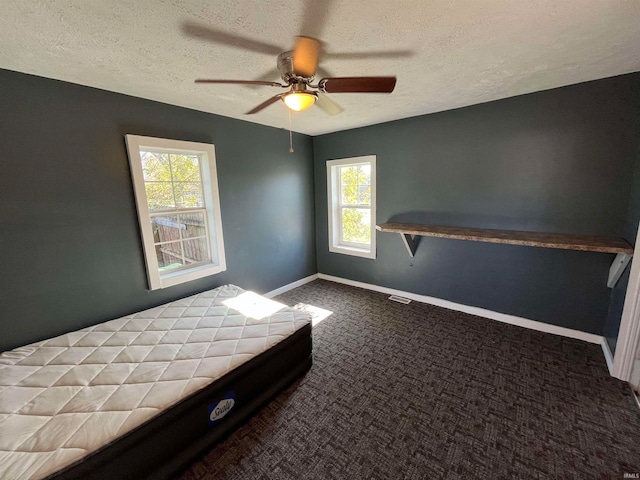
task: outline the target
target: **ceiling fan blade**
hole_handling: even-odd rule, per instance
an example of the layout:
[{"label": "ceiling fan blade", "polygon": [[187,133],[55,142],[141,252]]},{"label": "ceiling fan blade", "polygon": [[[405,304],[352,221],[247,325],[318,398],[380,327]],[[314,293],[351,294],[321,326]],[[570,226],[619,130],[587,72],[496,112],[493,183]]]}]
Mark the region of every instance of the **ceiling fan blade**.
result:
[{"label": "ceiling fan blade", "polygon": [[310,77],[314,75],[317,69],[320,55],[321,46],[321,42],[315,38],[300,36],[297,39],[293,55],[293,69],[295,74],[304,77]]},{"label": "ceiling fan blade", "polygon": [[[278,70],[275,67],[256,78],[254,78],[254,81],[269,81],[270,79],[279,78],[280,74]],[[251,87],[251,85],[248,86]]]},{"label": "ceiling fan blade", "polygon": [[281,95],[277,95],[273,97],[272,97],[254,108],[246,113],[247,115],[254,114],[260,111],[281,99]]},{"label": "ceiling fan blade", "polygon": [[326,93],[390,93],[394,90],[396,83],[396,77],[338,77],[336,78],[323,78],[318,85],[320,90]]},{"label": "ceiling fan blade", "polygon": [[333,116],[339,114],[345,110],[342,107],[329,97],[325,94],[321,92],[316,92],[317,99],[315,104],[320,108],[326,113]]},{"label": "ceiling fan blade", "polygon": [[324,0],[320,1],[316,0],[305,0],[301,32],[302,35],[306,35],[312,37],[321,38],[322,34],[333,0]]},{"label": "ceiling fan blade", "polygon": [[204,25],[192,22],[183,22],[182,28],[183,33],[189,36],[210,41],[220,44],[264,54],[273,55],[277,55],[285,50],[281,47],[257,40],[226,32]]},{"label": "ceiling fan blade", "polygon": [[414,52],[410,50],[394,50],[390,51],[382,51],[360,52],[345,52],[341,53],[333,52],[327,52],[323,53],[323,57],[344,60],[352,60],[378,58],[395,58],[410,57],[414,55]]},{"label": "ceiling fan blade", "polygon": [[230,84],[253,85],[269,86],[278,87],[287,87],[287,85],[284,85],[277,82],[262,81],[256,80],[249,80],[251,81],[243,80],[228,80],[206,79],[196,79],[195,83],[220,84]]}]

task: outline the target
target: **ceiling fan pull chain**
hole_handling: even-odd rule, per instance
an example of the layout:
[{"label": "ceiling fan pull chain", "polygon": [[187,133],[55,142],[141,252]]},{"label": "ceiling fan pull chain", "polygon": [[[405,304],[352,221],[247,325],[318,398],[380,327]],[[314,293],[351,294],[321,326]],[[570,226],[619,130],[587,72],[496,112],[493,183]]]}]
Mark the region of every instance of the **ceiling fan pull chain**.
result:
[{"label": "ceiling fan pull chain", "polygon": [[291,119],[291,111],[290,109],[286,109],[288,110],[289,124],[289,133],[290,147],[289,151],[290,153],[294,153],[294,150],[292,144],[292,131],[291,124],[292,126]]}]

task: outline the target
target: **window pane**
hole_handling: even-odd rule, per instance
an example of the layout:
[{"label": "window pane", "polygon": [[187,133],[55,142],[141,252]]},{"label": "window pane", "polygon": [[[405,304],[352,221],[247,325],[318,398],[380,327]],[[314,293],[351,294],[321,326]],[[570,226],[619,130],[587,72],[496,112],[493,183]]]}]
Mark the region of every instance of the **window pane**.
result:
[{"label": "window pane", "polygon": [[159,245],[155,245],[156,254],[160,272],[169,270],[183,266],[181,242],[175,242],[173,243]]},{"label": "window pane", "polygon": [[194,155],[171,154],[171,167],[174,181],[178,182],[185,181],[200,182],[201,178],[200,176],[199,157]]},{"label": "window pane", "polygon": [[358,188],[359,200],[359,204],[364,205],[371,205],[371,186],[369,185],[367,186],[359,186]]},{"label": "window pane", "polygon": [[149,287],[153,290],[172,286],[226,270],[222,228],[220,222],[220,203],[217,188],[217,178],[214,147],[210,144],[131,135],[125,135],[135,197],[147,268]]},{"label": "window pane", "polygon": [[202,188],[200,183],[185,182],[183,183],[174,183],[174,189],[176,201],[176,207],[181,208],[202,207],[204,206],[203,201]]},{"label": "window pane", "polygon": [[358,184],[361,185],[370,185],[371,181],[371,166],[372,165],[369,164],[365,165],[360,165],[358,168]]},{"label": "window pane", "polygon": [[342,197],[341,204],[353,205],[358,204],[358,187],[354,185],[355,186],[345,186],[341,187],[342,193]]},{"label": "window pane", "polygon": [[183,227],[183,231],[182,232],[183,238],[189,238],[206,236],[205,216],[204,212],[192,212],[194,213],[182,214],[179,215],[179,220]]},{"label": "window pane", "polygon": [[341,185],[357,185],[358,175],[358,170],[356,166],[352,166],[348,167],[340,167]]},{"label": "window pane", "polygon": [[362,243],[369,244],[371,241],[371,213],[369,209],[349,208],[342,208],[342,241],[347,242]]},{"label": "window pane", "polygon": [[152,226],[154,237],[154,243],[166,242],[180,240],[180,229],[184,229],[184,225],[179,224],[177,215],[163,215],[161,216],[155,216],[151,217]]},{"label": "window pane", "polygon": [[145,187],[149,208],[151,211],[175,207],[175,204],[172,186],[171,182],[145,182]]},{"label": "window pane", "polygon": [[183,246],[185,254],[185,259],[187,264],[193,263],[206,262],[210,262],[210,257],[208,247],[208,243],[206,238],[195,239],[187,240],[183,242]]},{"label": "window pane", "polygon": [[145,181],[171,181],[171,176],[168,155],[150,152],[142,151],[140,153],[142,161],[143,176]]}]

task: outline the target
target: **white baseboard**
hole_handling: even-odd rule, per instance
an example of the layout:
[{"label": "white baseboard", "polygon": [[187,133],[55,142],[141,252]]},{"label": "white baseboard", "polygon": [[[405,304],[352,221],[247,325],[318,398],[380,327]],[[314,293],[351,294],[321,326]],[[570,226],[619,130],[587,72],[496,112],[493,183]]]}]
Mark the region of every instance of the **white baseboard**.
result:
[{"label": "white baseboard", "polygon": [[263,295],[264,297],[271,298],[303,285],[307,283],[311,282],[319,278],[319,274],[314,274],[296,281],[264,294]]},{"label": "white baseboard", "polygon": [[610,375],[613,371],[614,358],[607,341],[605,337],[602,337],[602,341],[601,344],[604,355]]},{"label": "white baseboard", "polygon": [[610,374],[613,368],[613,356],[606,339],[602,336],[545,323],[477,307],[465,305],[437,298],[389,288],[320,273],[301,279],[264,294],[266,298],[271,298],[318,279],[322,279],[392,295],[398,295],[419,302],[433,305],[478,316],[534,330],[566,337],[601,345]]},{"label": "white baseboard", "polygon": [[[545,323],[477,307],[465,305],[429,296],[421,295],[389,288],[319,273],[318,278],[357,287],[392,295],[397,295],[405,297],[418,302],[425,303],[490,319],[530,329],[562,336],[602,345],[605,340],[602,336]],[[607,362],[609,365],[609,360],[607,357]]]}]

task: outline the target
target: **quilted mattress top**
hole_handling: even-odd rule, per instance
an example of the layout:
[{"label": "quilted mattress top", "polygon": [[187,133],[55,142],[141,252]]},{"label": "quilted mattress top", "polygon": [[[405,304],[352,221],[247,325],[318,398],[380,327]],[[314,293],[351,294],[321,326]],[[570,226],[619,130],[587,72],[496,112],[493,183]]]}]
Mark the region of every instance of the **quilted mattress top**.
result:
[{"label": "quilted mattress top", "polygon": [[131,315],[0,354],[0,479],[42,478],[69,465],[150,419],[177,402],[278,343],[310,321],[308,314],[282,305],[231,284]]}]

